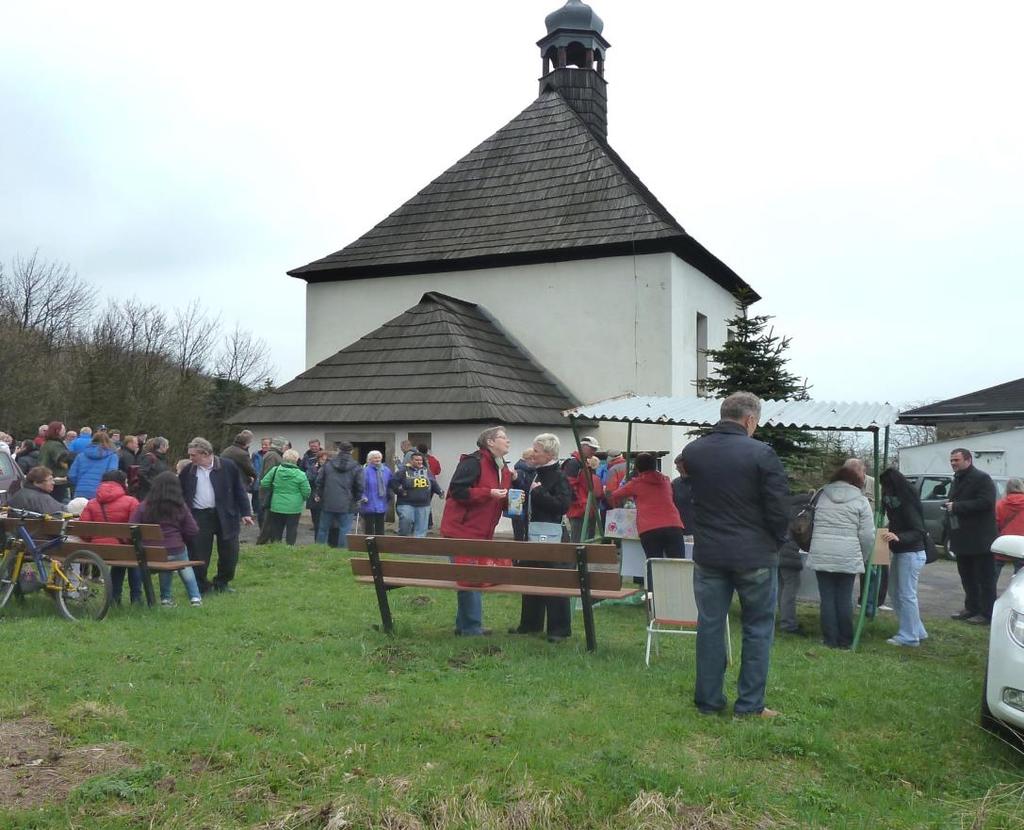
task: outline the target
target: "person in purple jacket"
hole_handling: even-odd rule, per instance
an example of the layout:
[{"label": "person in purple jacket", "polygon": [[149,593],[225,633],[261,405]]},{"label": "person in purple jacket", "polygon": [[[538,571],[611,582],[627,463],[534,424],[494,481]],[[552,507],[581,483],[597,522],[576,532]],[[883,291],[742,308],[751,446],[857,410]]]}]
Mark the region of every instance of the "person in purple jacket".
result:
[{"label": "person in purple jacket", "polygon": [[385,517],[389,501],[389,487],[392,477],[392,472],[383,462],[383,454],[378,451],[370,451],[367,456],[367,462],[363,468],[363,494],[360,501],[359,512],[363,519],[365,533],[369,535],[383,535],[385,531]]},{"label": "person in purple jacket", "polygon": [[[135,522],[160,525],[168,561],[187,561],[189,557],[185,543],[198,535],[198,526],[190,509],[186,506],[179,478],[174,472],[166,471],[156,476],[145,499],[133,512],[130,521]],[[185,586],[192,607],[200,607],[203,601],[192,566],[178,571]],[[172,597],[172,572],[164,571],[159,574],[161,605],[169,607],[174,605]]]}]

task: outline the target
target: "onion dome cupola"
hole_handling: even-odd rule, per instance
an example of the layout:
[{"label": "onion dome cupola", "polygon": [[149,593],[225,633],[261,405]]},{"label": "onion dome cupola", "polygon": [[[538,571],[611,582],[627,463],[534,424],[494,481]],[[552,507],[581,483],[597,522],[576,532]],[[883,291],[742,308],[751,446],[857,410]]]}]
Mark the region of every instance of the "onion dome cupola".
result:
[{"label": "onion dome cupola", "polygon": [[603,140],[607,140],[607,84],[604,78],[605,52],[611,46],[602,36],[603,22],[590,6],[580,0],[567,0],[564,6],[547,16],[545,20],[547,35],[536,43],[541,50],[543,75],[540,81],[540,94],[552,90],[558,91],[577,112],[591,130]]}]

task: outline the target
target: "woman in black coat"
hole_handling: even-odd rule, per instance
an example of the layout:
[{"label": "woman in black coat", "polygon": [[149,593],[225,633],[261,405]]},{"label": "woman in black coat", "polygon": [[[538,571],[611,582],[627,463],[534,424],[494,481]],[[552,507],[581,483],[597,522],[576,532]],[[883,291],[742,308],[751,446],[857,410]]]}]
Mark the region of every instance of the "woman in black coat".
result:
[{"label": "woman in black coat", "polygon": [[917,491],[900,472],[894,469],[888,469],[880,475],[882,499],[888,522],[888,530],[882,538],[889,543],[891,553],[890,576],[890,598],[899,621],[897,634],[886,641],[895,646],[917,646],[928,636],[920,617],[917,594],[920,573],[926,563],[925,542],[925,527],[923,510]]}]

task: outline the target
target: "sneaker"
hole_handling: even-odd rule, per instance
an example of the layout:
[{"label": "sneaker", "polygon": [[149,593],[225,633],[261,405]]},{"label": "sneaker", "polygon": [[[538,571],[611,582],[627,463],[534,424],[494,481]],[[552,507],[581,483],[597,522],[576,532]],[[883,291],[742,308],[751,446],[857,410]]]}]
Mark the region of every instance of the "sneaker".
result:
[{"label": "sneaker", "polygon": [[173,599],[161,599],[161,606],[166,607],[175,607],[175,603],[174,603]]},{"label": "sneaker", "polygon": [[772,719],[780,716],[779,712],[766,707],[759,712],[734,712],[734,718],[751,718]]},{"label": "sneaker", "polygon": [[883,605],[878,606],[878,610],[887,611],[893,611],[893,608],[890,606],[885,604],[881,604]]},{"label": "sneaker", "polygon": [[973,616],[972,612],[964,609],[959,612],[950,615],[950,618],[954,620],[965,620]]},{"label": "sneaker", "polygon": [[990,625],[990,619],[982,615],[976,615],[967,618],[963,621],[971,625],[986,626]]},{"label": "sneaker", "polygon": [[907,642],[900,640],[895,637],[893,637],[886,640],[887,643],[894,646],[909,647],[919,647],[920,642]]},{"label": "sneaker", "polygon": [[197,597],[190,600],[190,607],[201,607],[203,603],[201,597]]}]

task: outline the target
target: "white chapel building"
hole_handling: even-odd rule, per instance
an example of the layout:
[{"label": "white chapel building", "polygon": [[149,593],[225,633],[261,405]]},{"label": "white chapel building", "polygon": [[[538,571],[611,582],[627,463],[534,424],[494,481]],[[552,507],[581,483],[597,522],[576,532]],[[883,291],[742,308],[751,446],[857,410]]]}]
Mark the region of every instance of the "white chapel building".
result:
[{"label": "white chapel building", "polygon": [[[300,450],[310,438],[356,444],[359,461],[374,447],[391,459],[402,439],[427,443],[443,465],[442,485],[483,427],[503,423],[512,437],[512,462],[541,430],[561,435],[565,456],[575,447],[563,409],[620,395],[697,395],[695,382],[708,373],[703,349],[719,347],[727,338],[725,320],[735,313],[733,292],[743,288],[758,297],[735,272],[688,234],[607,142],[606,42],[601,19],[581,0],[570,0],[546,18],[546,35],[538,42],[543,68],[538,97],[508,123],[365,234],[341,249],[288,272],[306,283],[306,371],[231,419],[264,435],[283,434]],[[645,426],[634,433],[634,449],[676,452],[685,442],[685,430]],[[625,426],[607,423],[587,429],[606,448],[625,449]]]}]

